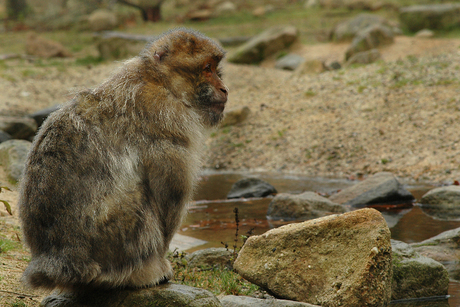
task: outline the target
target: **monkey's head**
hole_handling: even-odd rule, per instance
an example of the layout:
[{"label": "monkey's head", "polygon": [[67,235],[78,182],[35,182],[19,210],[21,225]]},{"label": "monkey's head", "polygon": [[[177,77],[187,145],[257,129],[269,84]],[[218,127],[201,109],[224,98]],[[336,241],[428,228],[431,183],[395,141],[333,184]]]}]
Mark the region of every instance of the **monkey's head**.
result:
[{"label": "monkey's head", "polygon": [[167,32],[154,41],[141,53],[141,57],[152,74],[151,77],[156,84],[160,84],[188,108],[195,108],[201,114],[205,124],[211,126],[217,125],[222,118],[224,109],[228,94],[228,89],[222,81],[221,69],[219,65],[225,54],[224,50],[215,42],[197,31],[181,28]]}]

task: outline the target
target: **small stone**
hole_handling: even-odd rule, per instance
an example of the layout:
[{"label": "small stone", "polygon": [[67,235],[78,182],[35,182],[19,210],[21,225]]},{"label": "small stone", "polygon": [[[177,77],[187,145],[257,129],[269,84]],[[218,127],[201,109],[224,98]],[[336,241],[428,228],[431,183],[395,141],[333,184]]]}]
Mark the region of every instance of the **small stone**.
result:
[{"label": "small stone", "polygon": [[250,113],[250,109],[246,106],[235,108],[229,110],[225,110],[224,117],[220,124],[221,127],[229,126],[238,124],[246,120]]},{"label": "small stone", "polygon": [[316,218],[335,213],[343,213],[347,210],[342,206],[333,202],[328,199],[313,192],[305,192],[301,194],[294,195],[283,193],[276,195],[270,203],[267,212],[267,216],[271,219],[296,220],[304,220]]},{"label": "small stone", "polygon": [[299,67],[305,60],[304,58],[298,55],[294,54],[288,54],[277,61],[275,65],[275,68],[286,70],[293,71]]},{"label": "small stone", "polygon": [[330,69],[335,70],[341,69],[342,67],[340,63],[336,61],[332,61],[334,62],[331,62],[328,66]]},{"label": "small stone", "polygon": [[369,64],[375,62],[380,59],[381,59],[381,54],[378,49],[371,49],[371,50],[355,53],[352,57],[347,60],[346,65],[357,64]]},{"label": "small stone", "polygon": [[0,116],[0,130],[5,132],[9,134],[13,139],[28,139],[32,137],[36,134],[38,128],[35,120],[29,117],[6,117]]},{"label": "small stone", "polygon": [[221,302],[224,307],[319,307],[321,306],[304,303],[287,300],[269,298],[271,299],[262,299],[244,296],[227,295],[222,298]]},{"label": "small stone", "polygon": [[27,157],[33,143],[25,140],[10,140],[0,143],[0,164],[4,169],[10,179],[15,182],[19,181],[22,175],[25,165]]},{"label": "small stone", "polygon": [[313,59],[315,60],[307,60],[302,62],[295,71],[293,75],[299,76],[307,74],[316,74],[324,72],[326,69],[324,62],[318,59]]},{"label": "small stone", "polygon": [[233,255],[232,251],[222,247],[223,248],[209,248],[201,250],[196,251],[186,256],[187,264],[190,267],[211,268],[217,266],[223,267],[227,267],[232,268],[232,263],[231,259]]},{"label": "small stone", "polygon": [[0,143],[2,143],[11,139],[11,135],[10,135],[7,133],[1,130],[0,131]]},{"label": "small stone", "polygon": [[277,26],[269,29],[254,37],[238,48],[228,58],[229,62],[240,64],[249,64],[258,63],[265,59],[266,57],[286,48],[293,44],[298,39],[298,31],[296,27],[292,26]]},{"label": "small stone", "polygon": [[57,57],[70,57],[71,53],[60,43],[42,37],[32,32],[27,38],[26,43],[26,53],[30,55],[46,58]]},{"label": "small stone", "polygon": [[331,37],[333,41],[348,41],[353,39],[360,32],[366,29],[371,26],[378,25],[382,25],[389,26],[389,22],[382,17],[374,14],[365,13],[359,15],[352,19],[340,23],[333,29]]},{"label": "small stone", "polygon": [[399,11],[399,18],[403,26],[413,32],[425,29],[439,30],[449,30],[457,27],[460,23],[460,4],[456,3],[444,3],[440,4],[415,5],[401,8]]},{"label": "small stone", "polygon": [[436,236],[420,242],[410,244],[414,250],[422,255],[435,260],[443,264],[447,270],[451,279],[460,280],[460,227],[455,229],[449,230],[437,235]]},{"label": "small stone", "polygon": [[415,298],[438,296],[444,296],[448,294],[449,278],[448,273],[442,264],[430,258],[425,257],[414,251],[410,245],[400,241],[392,240],[393,266],[392,300]]},{"label": "small stone", "polygon": [[460,218],[460,186],[453,185],[451,186],[446,186],[433,189],[423,195],[420,201],[423,211],[430,216],[434,216],[441,219],[448,220],[455,220]]},{"label": "small stone", "polygon": [[34,119],[37,124],[37,125],[39,128],[42,124],[51,113],[59,109],[60,107],[60,105],[54,105],[54,106],[44,109],[38,111],[30,115],[29,116]]},{"label": "small stone", "polygon": [[237,12],[237,8],[235,4],[234,3],[230,1],[226,1],[217,6],[214,12],[215,15],[217,16],[233,14],[233,13]]},{"label": "small stone", "polygon": [[347,49],[345,55],[346,60],[350,59],[354,54],[365,51],[377,48],[381,46],[392,44],[394,41],[394,35],[392,31],[386,26],[377,24],[369,27],[359,32],[353,40],[351,44]]},{"label": "small stone", "polygon": [[227,196],[228,199],[237,198],[262,197],[265,197],[277,193],[276,189],[269,183],[257,178],[246,178],[238,181],[233,185],[230,191]]},{"label": "small stone", "polygon": [[101,31],[113,30],[118,24],[118,22],[116,14],[108,10],[104,9],[98,9],[91,13],[89,17],[88,16],[89,25],[92,31],[98,32]]},{"label": "small stone", "polygon": [[354,185],[343,190],[336,194],[330,196],[329,200],[340,204],[353,206],[354,207],[361,207],[372,204],[387,203],[398,201],[402,203],[405,202],[411,202],[415,199],[410,192],[403,187],[392,173],[386,172],[380,172]]},{"label": "small stone", "polygon": [[415,34],[416,37],[425,38],[432,38],[434,35],[434,31],[428,29],[424,29],[419,31]]}]

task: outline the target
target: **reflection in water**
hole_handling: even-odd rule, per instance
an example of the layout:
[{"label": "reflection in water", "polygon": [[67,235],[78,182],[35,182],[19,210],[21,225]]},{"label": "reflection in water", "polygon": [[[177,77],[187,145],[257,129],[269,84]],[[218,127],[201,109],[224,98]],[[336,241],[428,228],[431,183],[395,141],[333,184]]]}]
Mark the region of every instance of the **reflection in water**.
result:
[{"label": "reflection in water", "polygon": [[435,236],[445,231],[460,227],[460,221],[448,221],[436,219],[424,213],[420,206],[415,205],[411,210],[401,217],[398,223],[394,227],[390,228],[392,234],[392,238],[408,243],[419,242]]},{"label": "reflection in water", "polygon": [[[235,244],[235,233],[236,227],[233,210],[238,207],[240,224],[236,245],[239,249],[243,243],[240,235],[245,235],[250,231],[255,235],[259,235],[270,229],[289,223],[288,221],[270,221],[265,217],[271,198],[226,200],[226,195],[235,181],[249,176],[244,174],[232,173],[221,174],[211,173],[204,175],[199,185],[196,197],[196,202],[192,205],[179,233],[209,242],[194,249],[195,250],[210,247],[223,247],[226,242],[231,249]],[[448,221],[436,219],[423,212],[420,206],[416,205],[412,207],[381,211],[387,222],[393,238],[408,243],[419,242],[432,237],[444,231],[460,227],[460,221]],[[257,177],[270,183],[281,193],[289,193],[296,194],[308,191],[312,191],[329,195],[354,184],[352,181],[322,178],[310,178],[299,176],[275,174],[250,174],[254,177]],[[448,301],[415,302],[404,304],[391,305],[397,307],[415,306],[419,307],[424,306],[460,306],[460,282],[451,282],[449,288],[450,297]],[[417,200],[433,186],[416,187],[407,187]]]}]

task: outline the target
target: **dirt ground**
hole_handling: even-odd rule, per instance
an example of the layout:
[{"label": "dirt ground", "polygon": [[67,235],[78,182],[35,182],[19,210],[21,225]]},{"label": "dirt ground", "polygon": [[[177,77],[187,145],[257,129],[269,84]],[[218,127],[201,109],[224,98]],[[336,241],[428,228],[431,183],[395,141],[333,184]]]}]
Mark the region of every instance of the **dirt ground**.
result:
[{"label": "dirt ground", "polygon": [[[209,137],[204,167],[221,170],[290,172],[313,176],[360,178],[379,171],[391,171],[405,182],[423,181],[438,184],[449,184],[460,179],[460,120],[459,86],[460,74],[460,39],[434,39],[414,38],[399,36],[393,45],[381,49],[383,61],[374,64],[297,77],[290,72],[272,69],[274,60],[268,60],[259,67],[225,63],[224,78],[230,90],[228,109],[246,106],[252,110],[247,120],[235,126],[219,128]],[[76,89],[91,87],[105,79],[119,63],[109,63],[91,67],[35,67],[33,63],[17,65],[11,59],[0,77],[0,115],[24,115],[66,101]],[[30,255],[20,244],[16,247],[0,254],[0,306],[37,306],[46,293],[32,291],[21,286],[19,279]],[[10,201],[14,215],[10,216],[0,202],[0,239],[20,243],[21,237],[17,215],[17,187],[10,183],[0,167],[0,186],[8,186],[13,190],[0,193],[0,199]],[[320,59],[326,62],[342,61],[347,44],[327,44],[311,46],[298,45],[291,51],[310,59]]]},{"label": "dirt ground", "polygon": [[[242,170],[240,169],[291,172],[315,176],[349,177],[356,178],[380,171],[391,171],[405,181],[421,181],[439,184],[448,184],[459,178],[458,136],[459,97],[459,51],[460,41],[456,39],[427,39],[399,36],[393,45],[381,49],[383,61],[371,65],[356,67],[297,77],[290,72],[278,71],[268,67],[237,66],[228,65],[226,70],[230,91],[229,107],[248,106],[252,112],[247,121],[239,125],[221,129],[210,139],[207,166],[221,169]],[[321,59],[327,63],[337,60],[341,62],[348,44],[324,44],[312,46],[298,46],[293,52],[303,55],[307,59]],[[269,60],[261,66],[268,66],[274,64]]]}]

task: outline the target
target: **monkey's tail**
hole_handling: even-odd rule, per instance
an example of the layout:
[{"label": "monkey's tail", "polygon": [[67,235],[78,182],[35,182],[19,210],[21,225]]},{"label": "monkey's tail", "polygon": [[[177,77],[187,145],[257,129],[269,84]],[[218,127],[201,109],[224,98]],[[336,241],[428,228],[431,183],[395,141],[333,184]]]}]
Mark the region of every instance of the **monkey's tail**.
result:
[{"label": "monkey's tail", "polygon": [[89,263],[78,263],[69,260],[51,256],[42,255],[33,259],[32,259],[22,276],[21,281],[31,288],[42,288],[51,290],[57,287],[62,288],[72,288],[79,285],[86,285],[91,283],[101,272],[101,268],[96,262],[92,261]]}]

